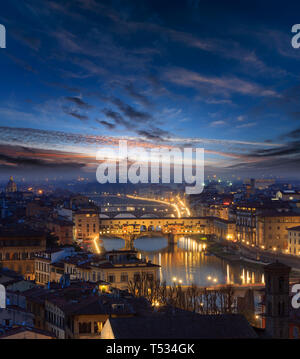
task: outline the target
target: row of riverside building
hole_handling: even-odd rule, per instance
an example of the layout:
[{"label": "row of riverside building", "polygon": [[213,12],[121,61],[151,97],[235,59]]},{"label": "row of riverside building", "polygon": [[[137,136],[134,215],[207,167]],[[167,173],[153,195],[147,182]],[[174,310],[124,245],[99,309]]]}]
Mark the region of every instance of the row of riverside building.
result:
[{"label": "row of riverside building", "polygon": [[247,202],[235,204],[230,203],[206,203],[208,202],[193,203],[193,214],[199,216],[211,216],[220,220],[215,220],[213,233],[217,239],[224,240],[233,240],[249,246],[270,250],[277,250],[288,254],[300,256],[300,242],[298,236],[300,229],[300,212],[298,206],[292,206],[287,202],[277,201],[267,201]]}]

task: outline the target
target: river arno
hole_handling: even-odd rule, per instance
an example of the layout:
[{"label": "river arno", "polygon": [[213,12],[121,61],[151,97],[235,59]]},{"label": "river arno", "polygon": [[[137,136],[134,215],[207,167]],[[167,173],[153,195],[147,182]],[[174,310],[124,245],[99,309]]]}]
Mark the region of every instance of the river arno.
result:
[{"label": "river arno", "polygon": [[[134,243],[135,249],[141,252],[142,256],[156,264],[161,266],[159,274],[161,280],[171,284],[175,278],[184,285],[196,284],[200,286],[211,286],[217,284],[227,284],[231,283],[240,284],[264,283],[264,276],[262,270],[251,266],[248,266],[239,262],[229,262],[212,255],[207,254],[203,249],[204,242],[197,241],[191,238],[183,237],[179,240],[178,244],[174,246],[169,246],[165,238],[144,238],[136,239]],[[124,241],[121,239],[103,239],[103,245],[106,250],[119,249],[124,248]]]}]

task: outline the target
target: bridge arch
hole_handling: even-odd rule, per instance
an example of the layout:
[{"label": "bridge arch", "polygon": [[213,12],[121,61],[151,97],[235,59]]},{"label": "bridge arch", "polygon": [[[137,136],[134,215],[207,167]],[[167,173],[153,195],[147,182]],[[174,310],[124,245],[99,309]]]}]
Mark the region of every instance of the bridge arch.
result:
[{"label": "bridge arch", "polygon": [[17,253],[13,253],[12,258],[12,260],[19,260],[19,253],[15,252]]}]

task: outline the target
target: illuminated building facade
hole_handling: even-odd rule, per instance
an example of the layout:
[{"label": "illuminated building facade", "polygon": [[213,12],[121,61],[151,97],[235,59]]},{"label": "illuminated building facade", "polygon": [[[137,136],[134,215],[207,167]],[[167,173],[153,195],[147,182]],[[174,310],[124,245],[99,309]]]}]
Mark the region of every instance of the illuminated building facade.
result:
[{"label": "illuminated building facade", "polygon": [[259,206],[248,206],[245,205],[236,207],[236,235],[238,241],[246,245],[258,246],[265,249],[280,250],[287,250],[288,246],[288,228],[300,225],[300,214],[283,208],[272,209]]},{"label": "illuminated building facade", "polygon": [[292,212],[285,212],[271,211],[265,214],[258,217],[257,222],[257,244],[264,247],[266,249],[281,250],[286,251],[288,248],[288,229],[300,225],[300,214]]},{"label": "illuminated building facade", "polygon": [[300,226],[296,226],[288,229],[288,246],[287,253],[294,255],[300,256]]},{"label": "illuminated building facade", "polygon": [[75,227],[75,239],[80,241],[83,240],[92,240],[96,238],[98,239],[99,237],[99,214],[97,210],[93,209],[85,209],[79,211],[75,213],[74,217]]},{"label": "illuminated building facade", "polygon": [[1,265],[23,275],[26,279],[33,280],[34,278],[34,257],[37,252],[44,251],[46,248],[46,238],[44,233],[24,228],[15,227],[14,229],[0,231],[0,261]]},{"label": "illuminated building facade", "polygon": [[245,243],[257,245],[256,235],[257,215],[257,208],[252,206],[238,206],[236,209],[236,230],[237,240],[241,242],[245,242]]},{"label": "illuminated building facade", "polygon": [[216,238],[220,240],[226,240],[235,241],[236,239],[236,225],[235,221],[218,218],[214,218],[213,221],[213,232]]}]

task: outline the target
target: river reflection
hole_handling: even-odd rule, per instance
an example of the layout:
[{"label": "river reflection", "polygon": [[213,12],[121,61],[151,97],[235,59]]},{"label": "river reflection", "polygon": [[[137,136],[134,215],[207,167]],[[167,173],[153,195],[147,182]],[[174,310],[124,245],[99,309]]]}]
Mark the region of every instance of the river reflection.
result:
[{"label": "river reflection", "polygon": [[[196,284],[200,286],[211,286],[217,284],[228,284],[232,283],[239,284],[245,284],[264,283],[263,271],[259,269],[236,262],[230,262],[204,252],[205,241],[200,241],[187,237],[180,238],[177,245],[169,246],[166,238],[150,238],[144,237],[137,239],[134,243],[135,249],[141,252],[142,256],[156,264],[161,266],[159,273],[161,281],[165,281],[170,285],[176,277],[176,281],[182,281],[182,285],[187,285]],[[119,249],[124,248],[124,240],[114,238],[112,239],[103,239],[103,245],[106,250]]]}]

